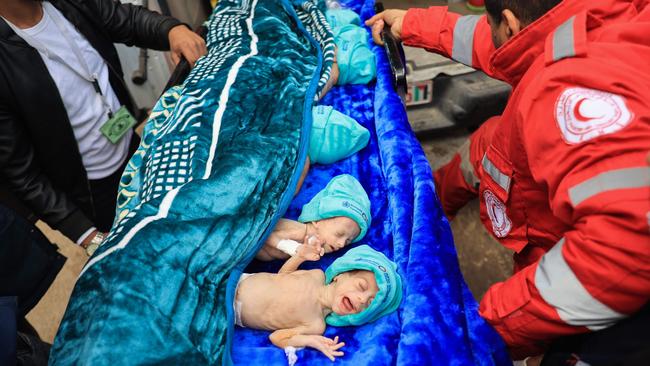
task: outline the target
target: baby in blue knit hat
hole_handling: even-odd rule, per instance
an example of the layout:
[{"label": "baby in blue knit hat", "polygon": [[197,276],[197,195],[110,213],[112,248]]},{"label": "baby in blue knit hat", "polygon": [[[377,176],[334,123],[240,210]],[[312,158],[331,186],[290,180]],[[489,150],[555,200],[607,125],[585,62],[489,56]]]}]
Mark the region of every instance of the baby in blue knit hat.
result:
[{"label": "baby in blue knit hat", "polygon": [[284,259],[296,254],[301,245],[311,241],[313,245],[322,244],[323,254],[332,252],[340,249],[351,243],[361,240],[365,235],[371,223],[370,201],[366,192],[359,182],[350,175],[344,174],[333,178],[326,187],[313,197],[311,201],[303,206],[302,212],[297,221],[285,219],[280,220],[258,254],[256,258],[262,260]]},{"label": "baby in blue knit hat", "polygon": [[399,307],[402,297],[402,282],[395,263],[379,252],[364,244],[352,249],[332,263],[325,272],[321,270],[297,270],[304,261],[315,261],[321,258],[322,244],[303,245],[294,256],[287,260],[277,274],[265,273],[243,274],[235,291],[234,313],[236,326],[273,331],[269,338],[274,345],[284,349],[288,347],[311,347],[320,351],[331,360],[344,355],[341,349],[345,344],[336,337],[332,339],[323,336],[327,324],[337,326],[356,326],[372,322],[395,311]]},{"label": "baby in blue knit hat", "polygon": [[326,164],[331,164],[348,157],[354,154],[367,146],[370,139],[370,133],[366,128],[362,126],[354,119],[336,110],[330,106],[319,105],[313,108],[312,113],[312,128],[310,136],[309,157],[311,163]]},{"label": "baby in blue knit hat", "polygon": [[348,9],[329,9],[324,13],[333,33],[335,46],[335,52],[329,78],[320,95],[321,98],[327,94],[334,85],[361,84],[366,84],[373,80],[376,76],[376,61],[375,56],[370,48],[369,43],[368,33],[365,29],[361,27],[361,21],[359,15]]},{"label": "baby in blue knit hat", "polygon": [[356,153],[368,145],[370,138],[370,132],[364,127],[352,118],[336,110],[330,106],[319,105],[312,108],[312,126],[310,135],[308,155],[304,164],[302,173],[298,182],[295,194],[299,192],[302,185],[312,163],[321,164],[331,164],[348,157]]},{"label": "baby in blue knit hat", "polygon": [[376,62],[375,57],[369,46],[368,37],[368,33],[365,29],[361,27],[361,21],[358,15],[350,9],[328,9],[325,13],[328,22],[333,31],[334,41],[336,45],[336,82],[338,85],[355,84],[366,84],[371,81],[376,77]]}]

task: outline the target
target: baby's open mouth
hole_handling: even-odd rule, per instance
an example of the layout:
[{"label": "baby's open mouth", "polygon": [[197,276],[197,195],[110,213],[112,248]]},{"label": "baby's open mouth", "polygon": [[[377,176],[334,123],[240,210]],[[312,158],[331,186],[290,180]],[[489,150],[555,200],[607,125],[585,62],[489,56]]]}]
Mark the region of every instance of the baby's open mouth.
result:
[{"label": "baby's open mouth", "polygon": [[348,297],[343,297],[342,300],[343,310],[347,312],[354,312],[355,310],[354,306],[353,305]]}]

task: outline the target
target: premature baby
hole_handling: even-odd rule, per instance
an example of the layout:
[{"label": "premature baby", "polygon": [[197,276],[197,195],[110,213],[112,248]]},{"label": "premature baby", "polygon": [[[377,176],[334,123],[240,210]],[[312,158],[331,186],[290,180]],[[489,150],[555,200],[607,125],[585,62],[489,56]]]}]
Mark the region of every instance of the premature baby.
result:
[{"label": "premature baby", "polygon": [[367,146],[370,139],[370,135],[369,131],[352,118],[340,112],[335,110],[330,106],[319,105],[312,108],[312,123],[309,144],[309,149],[307,158],[294,195],[298,193],[312,163],[319,164],[331,164],[348,157],[356,153]]},{"label": "premature baby", "polygon": [[349,9],[328,9],[325,13],[328,22],[331,26],[336,46],[337,85],[354,84],[367,84],[375,78],[376,74],[376,63],[375,56],[369,46],[367,30],[361,27],[361,20],[358,14]]},{"label": "premature baby", "polygon": [[339,175],[331,180],[329,184],[313,198],[310,202],[303,206],[301,214],[297,221],[284,219],[280,220],[256,257],[261,260],[285,259],[292,255],[296,254],[306,238],[311,238],[312,245],[322,245],[323,253],[328,253],[338,250],[351,243],[361,240],[365,235],[371,222],[370,203],[368,196],[359,182],[353,177],[349,175]]},{"label": "premature baby", "polygon": [[396,310],[399,306],[402,296],[402,283],[396,265],[381,253],[366,245],[354,248],[338,259],[324,272],[320,270],[298,270],[299,265],[307,260],[314,261],[319,259],[322,247],[317,245],[303,245],[294,256],[288,259],[277,274],[266,273],[242,274],[235,293],[235,321],[238,326],[273,331],[269,338],[273,344],[281,348],[292,347],[311,347],[320,351],[332,360],[343,355],[341,348],[345,345],[336,338],[332,339],[322,336],[327,325],[340,326],[360,325],[371,322]]},{"label": "premature baby", "polygon": [[376,63],[375,56],[370,48],[368,40],[368,33],[365,29],[361,27],[361,20],[358,14],[348,9],[330,9],[325,12],[327,20],[330,25],[334,37],[335,49],[333,61],[329,79],[321,92],[321,99],[334,85],[357,84],[367,84],[375,78],[376,74]]}]

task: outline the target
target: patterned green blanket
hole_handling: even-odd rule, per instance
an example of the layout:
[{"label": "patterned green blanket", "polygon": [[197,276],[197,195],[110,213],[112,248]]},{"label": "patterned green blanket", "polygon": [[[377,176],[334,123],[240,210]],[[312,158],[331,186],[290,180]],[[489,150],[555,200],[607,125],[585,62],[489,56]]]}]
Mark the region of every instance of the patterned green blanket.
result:
[{"label": "patterned green blanket", "polygon": [[243,268],[249,263],[278,219],[288,206],[305,159],[313,102],[327,79],[334,48],[322,14],[312,1],[291,3],[287,0],[222,0],[210,18],[207,38],[209,54],[197,63],[184,85],[169,90],[157,104],[146,126],[142,143],[123,174],[118,200],[118,216],[108,238],[86,265],[77,283],[53,347],[50,362],[55,365],[176,364],[229,364],[232,335],[232,304],[235,285]]}]

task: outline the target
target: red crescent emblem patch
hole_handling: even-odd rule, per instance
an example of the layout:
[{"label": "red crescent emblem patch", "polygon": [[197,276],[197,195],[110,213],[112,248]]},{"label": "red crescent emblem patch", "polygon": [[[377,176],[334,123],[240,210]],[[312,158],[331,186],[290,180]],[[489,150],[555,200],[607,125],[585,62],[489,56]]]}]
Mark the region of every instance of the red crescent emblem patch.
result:
[{"label": "red crescent emblem patch", "polygon": [[492,224],[492,228],[495,235],[500,238],[506,237],[509,233],[512,227],[512,223],[506,213],[506,207],[490,190],[486,190],[482,193],[485,201],[486,210]]},{"label": "red crescent emblem patch", "polygon": [[569,144],[578,144],[600,136],[616,132],[622,129],[632,121],[633,115],[629,110],[623,97],[610,93],[593,89],[576,87],[566,89],[557,100],[555,108],[556,121],[564,140]]}]

